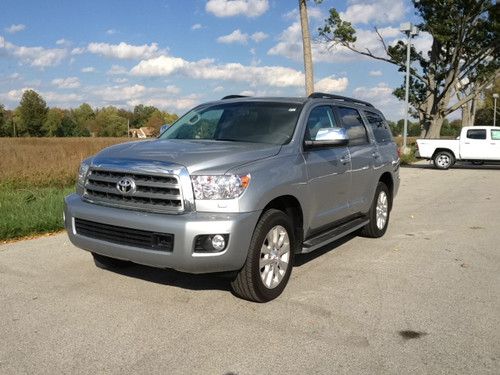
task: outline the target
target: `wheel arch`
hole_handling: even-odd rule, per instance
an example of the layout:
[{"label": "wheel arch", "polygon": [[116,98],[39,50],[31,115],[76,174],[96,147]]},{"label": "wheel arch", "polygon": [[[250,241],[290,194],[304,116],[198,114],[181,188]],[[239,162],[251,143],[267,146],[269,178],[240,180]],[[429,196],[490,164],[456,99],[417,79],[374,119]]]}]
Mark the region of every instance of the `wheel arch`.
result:
[{"label": "wheel arch", "polygon": [[440,152],[449,152],[452,156],[454,160],[456,160],[456,156],[452,150],[448,148],[436,148],[431,158],[432,159],[434,159],[436,155]]},{"label": "wheel arch", "polygon": [[394,196],[394,182],[393,177],[390,172],[385,172],[380,176],[379,181],[380,182],[384,183],[387,187],[389,191],[390,195],[389,206],[390,211],[392,208],[392,204]]},{"label": "wheel arch", "polygon": [[270,209],[277,209],[282,211],[291,217],[293,222],[294,230],[294,236],[296,240],[297,247],[296,252],[300,250],[299,248],[303,241],[303,234],[304,216],[302,207],[298,199],[292,195],[283,195],[275,198],[268,202],[262,211],[263,213]]}]

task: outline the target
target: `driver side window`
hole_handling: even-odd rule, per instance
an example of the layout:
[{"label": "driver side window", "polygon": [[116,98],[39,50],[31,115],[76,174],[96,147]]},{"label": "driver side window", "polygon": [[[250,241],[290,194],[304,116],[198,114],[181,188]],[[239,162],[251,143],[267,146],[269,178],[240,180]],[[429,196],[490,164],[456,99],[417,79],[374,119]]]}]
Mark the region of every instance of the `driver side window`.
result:
[{"label": "driver side window", "polygon": [[337,128],[339,127],[335,119],[332,108],[329,106],[319,106],[314,108],[313,108],[309,115],[306,127],[305,137],[304,140],[308,141],[312,141],[316,140],[316,136],[319,130],[323,128]]}]

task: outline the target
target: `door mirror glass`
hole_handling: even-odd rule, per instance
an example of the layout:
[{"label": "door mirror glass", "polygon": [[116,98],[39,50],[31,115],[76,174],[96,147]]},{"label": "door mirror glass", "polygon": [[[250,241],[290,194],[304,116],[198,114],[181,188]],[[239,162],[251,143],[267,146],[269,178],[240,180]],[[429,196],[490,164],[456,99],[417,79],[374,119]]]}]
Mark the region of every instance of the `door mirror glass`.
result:
[{"label": "door mirror glass", "polygon": [[314,141],[305,141],[306,147],[311,148],[324,147],[343,146],[348,145],[349,139],[347,132],[344,128],[320,128],[317,133]]}]

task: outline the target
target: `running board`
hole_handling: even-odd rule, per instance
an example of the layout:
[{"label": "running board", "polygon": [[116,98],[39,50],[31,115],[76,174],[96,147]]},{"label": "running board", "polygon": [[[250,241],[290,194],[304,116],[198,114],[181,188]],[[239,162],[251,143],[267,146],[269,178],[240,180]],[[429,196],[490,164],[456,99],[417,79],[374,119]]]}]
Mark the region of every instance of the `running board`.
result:
[{"label": "running board", "polygon": [[361,217],[324,232],[322,232],[315,236],[308,238],[305,242],[304,240],[302,250],[300,253],[308,253],[313,251],[348,234],[353,232],[369,223],[369,220],[365,217]]}]

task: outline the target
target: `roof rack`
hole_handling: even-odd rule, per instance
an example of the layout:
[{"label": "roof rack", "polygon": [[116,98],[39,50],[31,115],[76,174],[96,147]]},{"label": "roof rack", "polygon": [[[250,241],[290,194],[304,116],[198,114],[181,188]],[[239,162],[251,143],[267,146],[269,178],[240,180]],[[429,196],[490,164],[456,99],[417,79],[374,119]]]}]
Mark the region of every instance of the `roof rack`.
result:
[{"label": "roof rack", "polygon": [[236,98],[240,98],[249,97],[245,95],[228,95],[224,97],[220,100],[234,99]]},{"label": "roof rack", "polygon": [[373,105],[367,102],[360,100],[348,97],[347,97],[331,94],[316,92],[314,92],[307,97],[312,98],[321,98],[330,99],[341,100],[346,102],[350,102],[363,105],[370,107],[373,107]]}]

